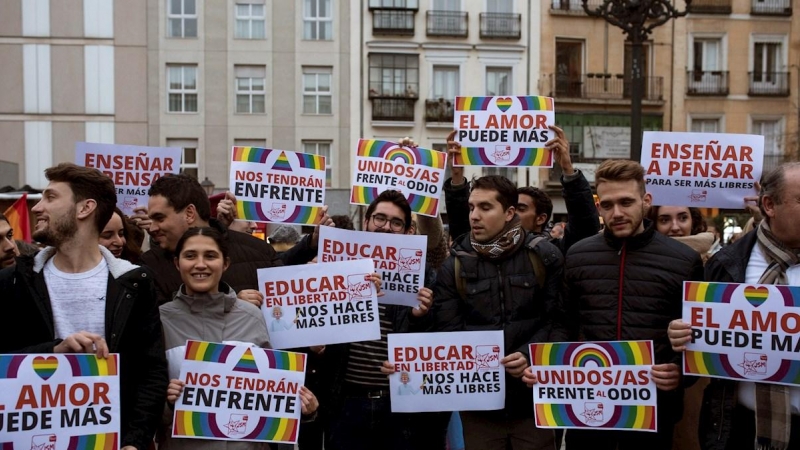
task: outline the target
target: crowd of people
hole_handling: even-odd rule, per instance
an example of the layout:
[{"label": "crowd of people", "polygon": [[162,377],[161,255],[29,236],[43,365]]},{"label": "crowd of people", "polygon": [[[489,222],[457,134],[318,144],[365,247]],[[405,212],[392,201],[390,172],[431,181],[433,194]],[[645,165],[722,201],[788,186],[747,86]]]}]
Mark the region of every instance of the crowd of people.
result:
[{"label": "crowd of people", "polygon": [[[505,409],[459,412],[466,450],[556,449],[564,439],[567,449],[646,449],[699,448],[704,450],[800,448],[800,388],[683,376],[680,356],[691,336],[690,325],[681,320],[683,282],[698,280],[800,285],[800,226],[800,163],[785,163],[762,178],[757,197],[744,199],[757,205],[760,213],[751,230],[726,247],[696,208],[651,204],[641,164],[626,160],[608,160],[599,165],[595,175],[597,204],[587,178],[569,160],[569,144],[560,128],[552,127],[556,137],[547,144],[560,168],[568,221],[548,230],[554,205],[542,189],[516,186],[501,175],[466,179],[462,168],[452,166],[452,177],[444,182],[449,234],[439,217],[414,216],[406,198],[397,191],[384,191],[365,209],[363,232],[426,235],[428,244],[424,286],[417,295],[418,306],[379,305],[380,336],[378,340],[295,349],[308,354],[306,384],[300,393],[303,420],[298,443],[300,450],[446,449],[451,413],[392,413],[388,376],[395,372],[386,349],[390,333],[502,330],[504,337]],[[0,353],[120,353],[122,450],[203,448],[250,449],[283,447],[259,443],[191,440],[170,437],[170,412],[184,387],[178,376],[187,339],[271,346],[255,271],[270,267],[315,263],[321,225],[353,229],[351,218],[320,212],[313,232],[301,237],[292,227],[279,227],[268,242],[251,236],[254,225],[236,218],[236,198],[226,193],[213,216],[208,196],[197,181],[188,175],[167,175],[152,183],[148,206],[128,218],[117,208],[114,182],[94,169],[63,163],[44,171],[49,183],[33,210],[36,220],[33,238],[46,247],[20,252],[7,220],[0,216],[0,295],[6,302],[0,321]],[[531,388],[537,384],[527,347],[531,342],[651,340],[656,358],[650,374],[657,388],[658,433],[580,429],[559,433],[534,425]],[[447,151],[460,151],[451,133]],[[371,276],[377,292],[381,290],[380,278]]]}]

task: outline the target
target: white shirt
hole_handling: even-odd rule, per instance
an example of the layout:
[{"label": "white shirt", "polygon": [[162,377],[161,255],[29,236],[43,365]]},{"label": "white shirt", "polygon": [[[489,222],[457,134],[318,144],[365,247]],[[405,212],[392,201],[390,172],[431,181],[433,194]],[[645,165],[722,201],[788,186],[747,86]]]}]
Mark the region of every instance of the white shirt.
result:
[{"label": "white shirt", "polygon": [[[746,270],[745,283],[757,284],[768,265],[759,245],[757,243],[753,249]],[[754,411],[756,407],[755,392],[755,383],[742,381],[738,383],[737,393],[738,397],[738,403]],[[796,415],[800,415],[800,387],[790,387],[790,406],[791,414]],[[789,267],[786,273],[789,285],[796,286],[800,286],[800,264]]]},{"label": "white shirt", "polygon": [[55,333],[56,338],[63,339],[82,330],[101,335],[105,338],[105,323],[106,295],[109,272],[106,260],[102,258],[97,266],[87,272],[79,273],[66,273],[59,270],[50,258],[44,265],[44,275],[53,314]]}]

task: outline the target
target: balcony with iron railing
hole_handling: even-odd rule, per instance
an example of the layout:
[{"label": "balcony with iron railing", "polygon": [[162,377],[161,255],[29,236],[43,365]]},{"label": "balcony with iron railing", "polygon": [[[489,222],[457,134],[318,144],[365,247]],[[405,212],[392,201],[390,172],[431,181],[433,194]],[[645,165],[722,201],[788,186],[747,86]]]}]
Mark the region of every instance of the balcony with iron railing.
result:
[{"label": "balcony with iron railing", "polygon": [[790,77],[790,72],[749,72],[749,84],[748,95],[753,96],[769,96],[784,97],[789,95],[790,91],[789,85]]},{"label": "balcony with iron railing", "polygon": [[[588,16],[585,12],[581,0],[551,0],[550,14],[555,15]],[[587,3],[590,10],[595,10],[603,4],[603,0],[589,0]]]},{"label": "balcony with iron railing", "polygon": [[792,0],[751,0],[751,15],[792,16]]},{"label": "balcony with iron railing", "polygon": [[687,95],[698,96],[727,96],[729,92],[728,71],[687,71]]},{"label": "balcony with iron railing", "polygon": [[372,105],[372,121],[414,122],[414,109],[417,98],[401,97],[383,97],[378,96],[370,98]]},{"label": "balcony with iron railing", "polygon": [[481,13],[479,17],[480,21],[480,38],[485,39],[521,39],[521,14],[499,13]]},{"label": "balcony with iron railing", "polygon": [[687,9],[690,13],[705,14],[731,14],[732,10],[732,0],[693,0]]},{"label": "balcony with iron railing", "polygon": [[[631,79],[622,74],[589,73],[578,75],[561,75],[549,74],[551,94],[559,100],[568,99],[609,100],[630,101],[632,84]],[[663,77],[645,77],[644,85],[643,101],[658,102],[663,102]]]},{"label": "balcony with iron railing", "polygon": [[372,8],[373,22],[373,35],[390,35],[413,36],[415,32],[415,26],[414,21],[416,10],[401,8]]},{"label": "balcony with iron railing", "polygon": [[425,121],[429,123],[446,123],[452,126],[454,119],[454,105],[452,101],[441,98],[436,99],[427,99],[425,102]]},{"label": "balcony with iron railing", "polygon": [[468,37],[468,16],[467,12],[451,11],[439,11],[431,10],[426,13],[426,20],[427,36],[432,37]]}]

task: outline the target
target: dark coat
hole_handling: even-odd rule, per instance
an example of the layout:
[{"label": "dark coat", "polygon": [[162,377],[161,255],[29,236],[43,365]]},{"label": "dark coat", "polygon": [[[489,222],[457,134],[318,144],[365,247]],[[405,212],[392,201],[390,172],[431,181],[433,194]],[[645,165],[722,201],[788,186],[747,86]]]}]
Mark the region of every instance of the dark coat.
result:
[{"label": "dark coat", "polygon": [[[226,283],[237,292],[246,289],[258,289],[257,269],[281,266],[285,264],[303,264],[311,260],[316,255],[316,251],[309,248],[310,236],[306,236],[291,249],[278,256],[272,246],[267,242],[242,232],[229,231],[216,220],[212,218],[209,224],[222,233],[228,248],[231,265],[223,274],[221,281]],[[157,274],[156,283],[159,305],[172,300],[173,295],[178,289],[182,283],[180,274],[174,263],[174,254],[155,246],[141,256],[141,261]]]},{"label": "dark coat", "polygon": [[[158,426],[166,397],[167,381],[167,367],[162,339],[162,329],[151,272],[145,269],[113,258],[107,260],[110,270],[106,297],[105,336],[110,352],[120,354],[121,433],[121,446],[133,445],[140,450],[148,449]],[[0,272],[0,295],[4,301],[4,310],[0,318],[0,353],[52,353],[62,339],[56,339],[51,304],[42,269],[34,272],[34,256],[25,256],[17,259],[17,264]],[[36,255],[40,265],[48,258],[50,250],[46,249]]]},{"label": "dark coat", "polygon": [[[733,416],[737,403],[737,381],[711,378],[709,385],[705,388],[701,410],[698,431],[701,448],[705,450],[725,450],[731,433]],[[711,258],[706,265],[705,276],[706,281],[730,283],[745,283],[746,269],[753,249],[757,241],[757,233],[753,231],[743,236],[734,243],[724,247]]]},{"label": "dark coat", "polygon": [[[689,247],[656,231],[651,221],[645,221],[646,231],[626,239],[616,239],[609,231],[578,242],[569,251],[566,258],[567,303],[572,319],[570,326],[580,341],[653,340],[656,364],[669,363],[682,364],[680,355],[672,351],[667,335],[669,322],[682,316],[683,282],[703,279],[703,265],[700,255]],[[675,422],[680,418],[682,407],[682,389],[669,392],[659,392],[659,417],[672,417]]]},{"label": "dark coat", "polygon": [[[527,245],[536,235],[526,233],[523,245],[513,254],[498,262],[479,257],[471,244],[468,236],[463,236],[455,243],[450,256],[439,270],[434,290],[434,303],[431,313],[433,317],[433,331],[461,331],[504,330],[505,355],[520,351],[530,360],[528,344],[549,341],[553,320],[561,303],[561,292],[563,269],[563,257],[556,247],[545,240],[538,242],[534,248],[546,269],[545,282],[543,288],[538,285],[528,252]],[[521,381],[506,374],[506,405],[505,412],[516,417],[529,416],[532,409],[532,394]],[[467,298],[462,298],[458,291],[455,274],[455,260],[457,251],[460,259]]]}]

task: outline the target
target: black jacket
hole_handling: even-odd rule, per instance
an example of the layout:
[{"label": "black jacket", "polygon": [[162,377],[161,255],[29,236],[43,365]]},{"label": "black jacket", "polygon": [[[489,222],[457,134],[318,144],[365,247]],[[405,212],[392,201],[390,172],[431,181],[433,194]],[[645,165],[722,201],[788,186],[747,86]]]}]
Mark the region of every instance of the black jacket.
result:
[{"label": "black jacket", "polygon": [[[596,234],[599,229],[599,216],[595,205],[591,187],[582,172],[576,171],[574,175],[567,177],[561,176],[562,192],[568,215],[568,221],[562,238],[551,238],[550,242],[565,254],[574,243]],[[470,186],[468,182],[454,187],[451,183],[451,179],[447,179],[444,184],[445,201],[448,217],[450,236],[455,240],[470,231],[468,202],[470,191]]]},{"label": "black jacket", "polygon": [[[552,321],[561,305],[561,292],[563,269],[563,257],[556,247],[545,240],[539,241],[533,249],[541,259],[546,271],[544,287],[539,287],[528,253],[527,245],[536,235],[526,233],[523,245],[513,254],[498,263],[479,257],[471,245],[468,235],[463,236],[455,243],[450,256],[439,270],[434,290],[434,303],[431,313],[433,317],[433,331],[455,331],[504,330],[505,355],[521,351],[530,362],[528,344],[549,341]],[[532,394],[520,380],[506,375],[506,405],[505,412],[515,416],[530,415],[532,406]],[[458,252],[461,263],[461,276],[465,283],[467,298],[462,298],[458,291],[455,274],[455,259]]]},{"label": "black jacket", "polygon": [[[105,337],[111,353],[120,353],[121,435],[121,446],[131,445],[140,450],[146,450],[151,443],[162,413],[167,389],[167,367],[162,339],[162,330],[151,273],[145,269],[115,258],[104,251],[109,267],[105,321]],[[51,302],[41,267],[52,253],[52,249],[46,249],[35,256],[24,256],[17,259],[17,264],[0,272],[0,295],[4,302],[4,309],[0,319],[0,353],[53,353],[54,347],[61,342],[55,335]]]},{"label": "black jacket", "polygon": [[[311,260],[316,255],[316,251],[310,249],[310,235],[304,238],[288,251],[278,255],[270,244],[246,233],[226,230],[216,219],[211,219],[209,225],[222,233],[228,248],[228,252],[231,263],[230,267],[224,272],[221,281],[229,285],[237,292],[246,289],[258,289],[257,269],[281,266],[285,264],[303,264]],[[141,256],[141,261],[157,274],[156,283],[159,305],[172,300],[173,295],[178,289],[182,283],[180,274],[174,263],[174,254],[163,249],[156,245]]]},{"label": "black jacket", "polygon": [[[733,414],[737,404],[737,381],[711,378],[709,385],[705,388],[699,421],[699,442],[703,450],[725,450],[731,431]],[[724,247],[709,260],[705,269],[705,277],[706,281],[730,283],[743,283],[746,279],[746,269],[753,249],[757,241],[757,233],[753,231],[743,236],[734,243]]]},{"label": "black jacket", "polygon": [[[567,253],[565,274],[567,287],[567,304],[573,320],[568,325],[581,341],[653,340],[656,364],[669,363],[682,364],[680,355],[672,351],[667,335],[669,322],[682,316],[683,282],[702,280],[703,267],[700,255],[689,247],[656,231],[652,222],[646,220],[644,232],[626,239],[617,239],[608,231],[576,243]],[[667,393],[659,392],[659,417],[671,417],[675,422],[681,417],[682,389]]]}]

